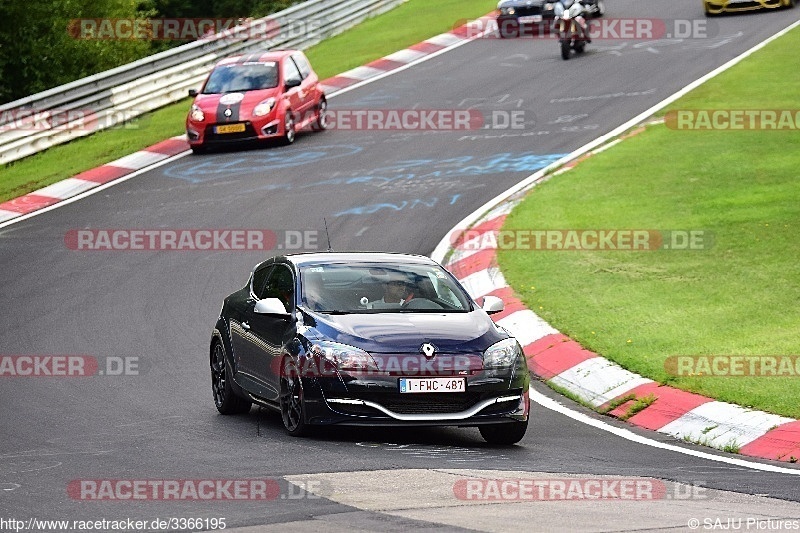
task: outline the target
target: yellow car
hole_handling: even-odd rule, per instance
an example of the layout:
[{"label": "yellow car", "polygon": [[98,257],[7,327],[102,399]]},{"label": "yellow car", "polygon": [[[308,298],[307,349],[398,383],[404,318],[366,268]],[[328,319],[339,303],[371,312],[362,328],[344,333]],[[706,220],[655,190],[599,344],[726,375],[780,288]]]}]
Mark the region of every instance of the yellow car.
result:
[{"label": "yellow car", "polygon": [[706,15],[717,15],[723,13],[749,11],[761,9],[771,9],[784,7],[789,8],[794,7],[796,0],[703,0],[704,7]]}]

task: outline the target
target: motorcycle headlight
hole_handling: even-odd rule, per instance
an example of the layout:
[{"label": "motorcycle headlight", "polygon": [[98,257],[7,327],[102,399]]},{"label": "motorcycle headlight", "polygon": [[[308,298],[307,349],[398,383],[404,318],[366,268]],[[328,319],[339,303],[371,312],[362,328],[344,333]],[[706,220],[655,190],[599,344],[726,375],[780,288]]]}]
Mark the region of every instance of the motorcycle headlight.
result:
[{"label": "motorcycle headlight", "polygon": [[253,114],[256,116],[263,116],[268,114],[275,106],[276,101],[275,98],[269,98],[261,102],[255,106]]},{"label": "motorcycle headlight", "polygon": [[349,345],[328,341],[316,341],[312,346],[310,352],[312,355],[323,358],[335,365],[337,369],[341,370],[378,371],[377,365],[370,354],[363,350]]},{"label": "motorcycle headlight", "polygon": [[489,347],[483,354],[484,368],[507,368],[513,366],[519,354],[518,342],[513,337],[498,342]]},{"label": "motorcycle headlight", "polygon": [[194,103],[191,108],[190,115],[191,120],[200,122],[204,120],[205,116],[201,108]]}]

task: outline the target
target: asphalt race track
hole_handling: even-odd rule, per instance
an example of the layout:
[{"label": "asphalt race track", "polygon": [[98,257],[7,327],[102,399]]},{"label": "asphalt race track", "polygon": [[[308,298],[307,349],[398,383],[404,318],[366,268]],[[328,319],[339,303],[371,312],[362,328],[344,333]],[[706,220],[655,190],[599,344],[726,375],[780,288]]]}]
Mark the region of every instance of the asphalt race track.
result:
[{"label": "asphalt race track", "polygon": [[[520,446],[493,448],[484,443],[476,429],[358,430],[328,429],[312,440],[286,437],[279,416],[254,407],[247,416],[218,416],[211,395],[207,353],[209,336],[223,297],[243,285],[251,268],[266,256],[263,251],[76,251],[65,246],[65,234],[74,229],[152,229],[231,228],[317,231],[318,245],[324,249],[323,217],[327,219],[333,247],[338,250],[382,250],[429,254],[449,228],[479,206],[540,168],[609,131],[800,18],[800,9],[709,19],[709,37],[642,41],[594,40],[583,57],[561,60],[556,41],[535,39],[480,39],[416,66],[331,99],[331,109],[478,109],[487,117],[524,117],[524,128],[463,131],[332,131],[300,134],[294,146],[234,150],[180,158],[79,201],[0,229],[3,316],[0,331],[0,355],[88,355],[108,365],[103,374],[89,377],[0,377],[0,517],[83,520],[132,518],[225,517],[227,528],[291,522],[296,531],[320,526],[330,530],[468,529],[503,530],[516,520],[535,530],[585,530],[682,529],[690,517],[728,519],[734,508],[749,516],[800,517],[800,483],[797,476],[757,471],[636,444],[533,405],[532,425]],[[563,502],[485,507],[469,505],[453,496],[453,483],[479,474],[468,469],[505,471],[495,477],[644,477],[701,485],[711,497],[661,508],[652,502],[601,503]],[[82,501],[68,490],[77,480],[246,479],[277,479],[279,494],[269,501]],[[608,0],[607,17],[705,20],[699,0]],[[113,364],[126,358],[139,366],[120,376]],[[700,449],[659,435],[632,429],[654,440]],[[537,383],[535,389],[585,412]]]}]

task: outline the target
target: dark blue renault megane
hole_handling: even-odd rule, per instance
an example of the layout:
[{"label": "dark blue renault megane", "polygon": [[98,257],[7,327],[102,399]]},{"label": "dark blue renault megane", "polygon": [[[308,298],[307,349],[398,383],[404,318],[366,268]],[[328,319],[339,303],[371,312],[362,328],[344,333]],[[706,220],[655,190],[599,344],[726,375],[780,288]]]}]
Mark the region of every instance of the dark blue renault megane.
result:
[{"label": "dark blue renault megane", "polygon": [[401,254],[325,252],[274,257],[256,266],[244,287],[225,299],[209,345],[214,403],[221,414],[245,413],[255,403],[280,411],[287,433],[302,437],[317,425],[406,426],[477,426],[486,441],[497,444],[514,444],[522,439],[527,428],[529,412],[528,388],[530,380],[525,357],[517,340],[488,317],[504,309],[501,299],[486,295],[480,308],[449,272],[428,257]]}]

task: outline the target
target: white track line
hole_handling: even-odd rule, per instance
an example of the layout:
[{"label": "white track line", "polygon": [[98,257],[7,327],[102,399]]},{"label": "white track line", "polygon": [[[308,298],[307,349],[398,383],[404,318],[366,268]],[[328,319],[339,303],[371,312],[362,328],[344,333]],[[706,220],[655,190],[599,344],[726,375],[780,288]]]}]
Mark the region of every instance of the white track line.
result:
[{"label": "white track line", "polygon": [[636,443],[656,448],[712,461],[725,463],[754,470],[800,476],[800,469],[793,469],[767,464],[758,463],[736,458],[711,454],[657,441],[637,434],[627,429],[617,427],[575,411],[536,391],[531,386],[529,396],[531,400],[541,406],[564,415],[576,421],[599,429]]}]

